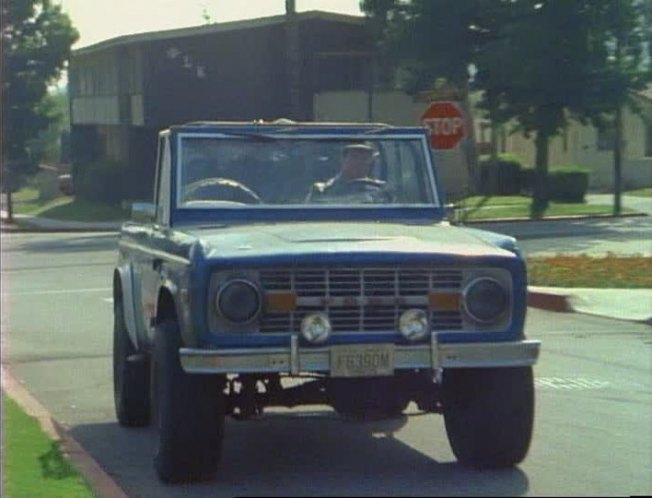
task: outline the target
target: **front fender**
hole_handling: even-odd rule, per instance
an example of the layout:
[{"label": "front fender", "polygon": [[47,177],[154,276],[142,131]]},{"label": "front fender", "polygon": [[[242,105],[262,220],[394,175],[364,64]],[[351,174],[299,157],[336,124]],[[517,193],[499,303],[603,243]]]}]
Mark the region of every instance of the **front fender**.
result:
[{"label": "front fender", "polygon": [[522,258],[522,252],[518,243],[517,239],[511,236],[472,227],[468,227],[464,226],[459,228],[492,245],[508,251]]},{"label": "front fender", "polygon": [[[114,302],[118,299],[122,299],[124,318],[129,337],[136,349],[140,349],[138,338],[134,296],[133,287],[133,278],[131,265],[127,263],[115,269],[115,273],[113,295]],[[119,290],[117,287],[119,284]]]},{"label": "front fender", "polygon": [[197,345],[194,335],[191,330],[190,315],[190,307],[187,289],[180,288],[179,284],[168,278],[163,281],[159,289],[156,307],[156,321],[159,323],[167,319],[176,319],[180,330],[183,343],[189,347],[193,347]]}]

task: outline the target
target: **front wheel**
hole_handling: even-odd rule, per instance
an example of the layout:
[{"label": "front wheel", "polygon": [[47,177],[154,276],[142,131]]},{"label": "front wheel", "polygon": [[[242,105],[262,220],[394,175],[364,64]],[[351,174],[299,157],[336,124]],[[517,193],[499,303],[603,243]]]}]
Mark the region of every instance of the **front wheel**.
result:
[{"label": "front wheel", "polygon": [[121,296],[116,296],[114,306],[113,364],[114,403],[116,416],[120,425],[127,427],[141,427],[149,425],[150,417],[149,378],[150,368],[147,356],[139,353],[132,344],[127,331],[124,316],[124,306]]},{"label": "front wheel", "polygon": [[511,467],[521,462],[526,456],[531,439],[534,415],[534,387],[532,367],[518,367],[514,368],[470,369],[450,369],[444,371],[442,391],[443,411],[446,429],[452,450],[460,463],[478,468],[502,468]]},{"label": "front wheel", "polygon": [[182,368],[179,355],[181,343],[178,325],[173,322],[165,322],[157,326],[155,333],[152,373],[153,377],[153,396],[155,404],[155,420],[159,434],[159,444],[154,460],[154,465],[160,479],[167,483],[199,481],[211,478],[217,470],[220,461],[224,423],[224,394],[225,378],[219,375],[187,374]]}]

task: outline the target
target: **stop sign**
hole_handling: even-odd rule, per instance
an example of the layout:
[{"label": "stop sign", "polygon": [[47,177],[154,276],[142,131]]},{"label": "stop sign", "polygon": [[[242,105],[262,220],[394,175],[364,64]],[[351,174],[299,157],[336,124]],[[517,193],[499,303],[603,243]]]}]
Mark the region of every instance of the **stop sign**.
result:
[{"label": "stop sign", "polygon": [[428,108],[421,117],[421,121],[430,131],[432,148],[445,150],[456,148],[459,143],[466,135],[463,116],[462,112],[454,102],[432,102]]}]

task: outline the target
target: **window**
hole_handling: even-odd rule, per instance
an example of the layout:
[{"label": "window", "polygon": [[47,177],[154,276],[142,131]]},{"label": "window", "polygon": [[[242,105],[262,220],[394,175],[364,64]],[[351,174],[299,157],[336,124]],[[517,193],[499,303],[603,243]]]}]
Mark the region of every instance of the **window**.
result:
[{"label": "window", "polygon": [[402,138],[398,137],[376,138],[330,137],[319,139],[300,137],[277,137],[273,140],[258,138],[254,135],[245,139],[190,136],[182,138],[178,180],[177,203],[180,208],[212,208],[251,204],[261,207],[282,205],[339,206],[391,205],[418,206],[432,205],[435,201],[428,172],[428,165],[423,141],[419,138]]}]

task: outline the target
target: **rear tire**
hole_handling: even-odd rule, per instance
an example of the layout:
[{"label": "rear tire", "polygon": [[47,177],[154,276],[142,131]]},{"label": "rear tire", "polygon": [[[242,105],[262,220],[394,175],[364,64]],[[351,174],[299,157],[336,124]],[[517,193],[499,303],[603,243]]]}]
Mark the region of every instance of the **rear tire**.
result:
[{"label": "rear tire", "polygon": [[459,462],[473,467],[491,469],[511,467],[521,462],[526,456],[531,439],[534,415],[534,385],[531,367],[471,369],[452,369],[444,371],[443,382],[443,411],[446,429],[452,450]]},{"label": "rear tire", "polygon": [[127,427],[143,427],[149,425],[150,421],[149,375],[150,371],[149,361],[146,355],[139,355],[129,338],[124,319],[124,309],[121,296],[116,296],[114,307],[113,363],[114,403],[116,416],[120,425]]},{"label": "rear tire", "polygon": [[179,349],[181,342],[177,324],[173,322],[165,322],[158,325],[155,332],[153,363],[152,365],[156,423],[159,435],[159,444],[154,460],[154,465],[160,479],[165,483],[188,482],[210,479],[216,472],[220,461],[224,423],[224,395],[225,377],[220,375],[188,374],[182,369],[179,356]]}]

